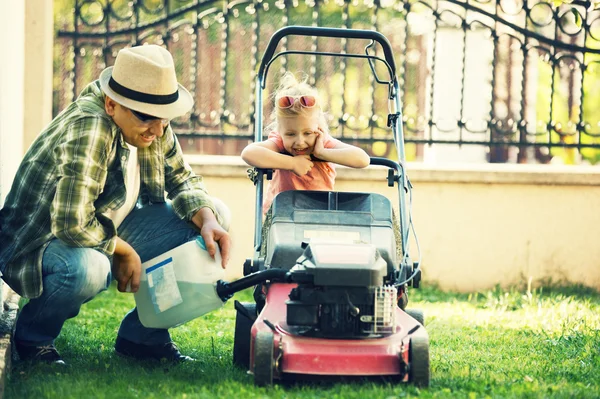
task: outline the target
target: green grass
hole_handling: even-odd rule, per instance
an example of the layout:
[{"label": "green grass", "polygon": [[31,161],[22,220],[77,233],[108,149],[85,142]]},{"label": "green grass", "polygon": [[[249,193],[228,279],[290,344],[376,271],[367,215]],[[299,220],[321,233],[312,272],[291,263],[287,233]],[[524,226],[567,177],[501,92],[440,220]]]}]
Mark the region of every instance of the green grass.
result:
[{"label": "green grass", "polygon": [[[420,390],[412,386],[377,380],[283,385],[266,388],[255,388],[250,375],[232,366],[231,357],[235,319],[232,300],[219,310],[172,330],[172,336],[184,353],[199,359],[193,364],[172,365],[164,363],[138,362],[116,356],[113,351],[113,344],[121,318],[134,304],[132,295],[118,293],[114,286],[84,306],[79,316],[67,322],[56,344],[70,366],[64,367],[15,363],[5,384],[5,398],[296,398],[398,398],[403,397],[438,398],[527,397],[600,398],[600,293],[580,287],[549,288],[534,291],[497,289],[475,294],[446,293],[432,288],[410,291],[411,299],[409,307],[424,308],[431,344],[431,388]],[[246,292],[235,295],[237,299],[248,300],[251,296]]]}]

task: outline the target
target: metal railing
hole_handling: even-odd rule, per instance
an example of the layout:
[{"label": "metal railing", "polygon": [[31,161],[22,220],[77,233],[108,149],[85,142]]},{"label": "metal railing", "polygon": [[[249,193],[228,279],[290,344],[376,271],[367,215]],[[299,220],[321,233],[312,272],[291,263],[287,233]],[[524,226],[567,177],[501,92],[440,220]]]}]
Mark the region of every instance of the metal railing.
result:
[{"label": "metal railing", "polygon": [[[549,162],[554,156],[567,163],[600,162],[600,112],[596,111],[600,98],[600,11],[589,10],[590,3],[579,1],[556,7],[551,2],[520,0],[445,1],[428,0],[406,1],[383,0],[337,1],[312,0],[254,1],[116,0],[75,0],[71,20],[57,21],[58,32],[55,47],[55,114],[73,100],[85,85],[98,77],[103,68],[113,63],[119,48],[144,43],[163,44],[174,54],[179,80],[196,97],[193,111],[173,122],[181,143],[188,152],[235,155],[253,138],[255,73],[268,40],[277,29],[291,24],[377,30],[390,39],[398,67],[408,159],[435,158],[497,162]],[[286,55],[271,69],[275,72],[267,83],[267,95],[273,90],[279,74],[286,70],[304,73],[325,97],[332,135],[358,145],[377,156],[393,156],[392,135],[387,131],[387,87],[378,87],[366,62],[349,58]],[[327,52],[364,53],[365,42],[344,39],[329,41],[308,37],[282,41],[278,51],[303,50]],[[272,106],[268,101],[263,110],[268,117]]]}]

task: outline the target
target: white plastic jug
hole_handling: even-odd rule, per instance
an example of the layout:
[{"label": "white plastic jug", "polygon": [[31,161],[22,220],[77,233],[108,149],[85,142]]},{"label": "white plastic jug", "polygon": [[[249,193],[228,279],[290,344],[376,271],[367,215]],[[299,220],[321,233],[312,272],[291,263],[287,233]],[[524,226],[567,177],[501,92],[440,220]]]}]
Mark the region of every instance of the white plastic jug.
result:
[{"label": "white plastic jug", "polygon": [[200,235],[196,241],[191,241],[143,263],[139,289],[134,295],[140,321],[144,326],[152,328],[172,328],[221,307],[224,303],[216,293],[216,282],[224,278],[225,271],[221,266],[221,258],[218,246],[214,261],[208,253],[203,239]]}]

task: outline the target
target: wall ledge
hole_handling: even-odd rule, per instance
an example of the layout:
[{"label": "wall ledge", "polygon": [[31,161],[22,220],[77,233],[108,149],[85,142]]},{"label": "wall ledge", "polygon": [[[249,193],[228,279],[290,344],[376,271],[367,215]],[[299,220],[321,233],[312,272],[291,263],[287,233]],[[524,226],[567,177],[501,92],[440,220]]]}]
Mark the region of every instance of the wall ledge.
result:
[{"label": "wall ledge", "polygon": [[[437,164],[433,165],[413,162],[408,162],[407,167],[407,172],[411,182],[431,182],[477,184],[524,184],[547,185],[571,185],[600,186],[600,166],[576,165],[501,164]],[[238,156],[190,155],[186,155],[186,159],[193,169],[204,176],[221,177],[247,177],[247,170],[249,166]],[[365,170],[348,168],[339,166],[338,171],[338,180],[380,180],[385,179],[381,169],[386,169],[375,165]]]}]

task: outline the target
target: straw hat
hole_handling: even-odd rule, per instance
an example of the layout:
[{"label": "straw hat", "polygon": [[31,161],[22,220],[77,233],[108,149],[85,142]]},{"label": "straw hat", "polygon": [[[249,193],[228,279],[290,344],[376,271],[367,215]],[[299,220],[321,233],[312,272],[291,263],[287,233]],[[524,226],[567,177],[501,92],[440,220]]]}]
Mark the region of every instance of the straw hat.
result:
[{"label": "straw hat", "polygon": [[143,45],[120,50],[116,58],[114,66],[104,69],[99,78],[101,87],[105,94],[118,103],[133,110],[160,118],[171,119],[187,113],[193,107],[193,99],[189,92],[177,82],[176,74],[172,55],[165,49],[157,45]]}]

